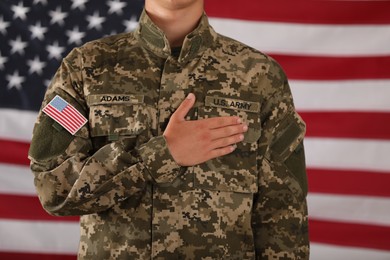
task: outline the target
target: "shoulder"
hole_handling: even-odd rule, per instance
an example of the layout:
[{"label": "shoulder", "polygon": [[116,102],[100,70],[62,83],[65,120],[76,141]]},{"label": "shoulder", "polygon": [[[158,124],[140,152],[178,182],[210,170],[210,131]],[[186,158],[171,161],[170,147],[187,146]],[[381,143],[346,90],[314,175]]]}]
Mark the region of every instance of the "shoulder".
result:
[{"label": "shoulder", "polygon": [[110,51],[114,51],[119,49],[122,47],[132,45],[136,42],[133,31],[129,33],[124,33],[108,36],[95,40],[89,42],[78,48],[82,51],[86,52],[103,49],[104,50]]},{"label": "shoulder", "polygon": [[104,60],[112,58],[117,58],[118,54],[121,50],[130,48],[133,46],[137,45],[137,41],[135,37],[133,32],[129,33],[125,33],[108,36],[88,42],[81,46],[75,48],[65,57],[65,61],[71,64],[79,60],[81,60],[77,63],[81,62],[87,64],[92,61],[97,62],[100,60]]},{"label": "shoulder", "polygon": [[284,79],[286,76],[283,69],[279,63],[273,58],[267,54],[244,43],[226,36],[217,33],[217,38],[216,42],[215,47],[220,54],[224,56],[228,55],[236,64],[241,64],[248,68],[257,70],[263,72],[260,74],[267,74],[276,76]]},{"label": "shoulder", "polygon": [[229,37],[218,33],[217,41],[221,46],[226,47],[233,48],[236,50],[236,54],[245,55],[249,55],[248,54],[256,57],[257,58],[267,59],[269,57],[266,54],[238,40]]}]

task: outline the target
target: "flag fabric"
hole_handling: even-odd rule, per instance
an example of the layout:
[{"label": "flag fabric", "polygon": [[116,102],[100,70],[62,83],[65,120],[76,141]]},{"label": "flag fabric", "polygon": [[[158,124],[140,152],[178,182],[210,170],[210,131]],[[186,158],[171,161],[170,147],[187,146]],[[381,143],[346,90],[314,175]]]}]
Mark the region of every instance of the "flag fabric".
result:
[{"label": "flag fabric", "polygon": [[64,100],[64,99],[57,95],[43,109],[42,111],[63,127],[69,132],[73,135],[87,122],[87,119],[75,108]]},{"label": "flag fabric", "polygon": [[[390,259],[390,1],[295,1],[265,0],[261,1],[205,0],[205,7],[212,26],[220,33],[239,40],[273,57],[282,65],[288,77],[297,109],[307,124],[307,133],[305,141],[309,189],[308,201],[311,247],[311,260],[344,259],[371,260]],[[0,259],[76,259],[79,235],[78,217],[51,217],[42,209],[36,194],[27,156],[32,130],[45,90],[64,56],[73,48],[93,39],[112,34],[133,30],[143,7],[143,1],[107,0],[98,1],[86,0],[1,0],[0,5]],[[59,100],[51,104],[58,110],[68,106]],[[76,130],[75,121],[69,119],[66,127]]]}]

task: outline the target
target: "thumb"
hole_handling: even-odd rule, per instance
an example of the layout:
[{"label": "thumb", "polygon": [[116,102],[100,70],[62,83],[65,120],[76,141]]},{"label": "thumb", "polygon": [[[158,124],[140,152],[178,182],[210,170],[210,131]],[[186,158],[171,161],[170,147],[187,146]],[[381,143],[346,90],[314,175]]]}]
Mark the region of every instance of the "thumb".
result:
[{"label": "thumb", "polygon": [[195,103],[195,95],[192,93],[190,93],[173,114],[172,117],[177,120],[181,121],[185,121],[185,118],[189,111],[193,106]]}]

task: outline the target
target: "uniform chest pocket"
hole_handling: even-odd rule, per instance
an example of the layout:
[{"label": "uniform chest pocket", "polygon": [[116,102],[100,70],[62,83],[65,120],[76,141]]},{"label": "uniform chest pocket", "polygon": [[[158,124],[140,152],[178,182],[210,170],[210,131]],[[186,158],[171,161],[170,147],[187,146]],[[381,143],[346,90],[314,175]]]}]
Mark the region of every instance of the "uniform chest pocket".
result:
[{"label": "uniform chest pocket", "polygon": [[107,136],[113,140],[117,139],[121,136],[136,136],[149,129],[152,123],[151,108],[150,108],[143,104],[143,96],[129,95],[91,95],[89,98],[90,111],[89,115],[90,131],[92,137],[96,137]]},{"label": "uniform chest pocket", "polygon": [[204,105],[198,108],[198,119],[202,119],[223,116],[238,116],[247,124],[249,128],[247,132],[244,136],[244,142],[237,144],[236,150],[232,153],[228,155],[210,160],[202,164],[194,166],[194,187],[211,190],[227,191],[245,193],[255,193],[258,189],[257,178],[258,180],[258,167],[256,159],[258,146],[257,142],[261,134],[261,126],[259,109],[260,104],[256,102],[252,102],[239,99],[225,98],[214,96],[207,96]]}]

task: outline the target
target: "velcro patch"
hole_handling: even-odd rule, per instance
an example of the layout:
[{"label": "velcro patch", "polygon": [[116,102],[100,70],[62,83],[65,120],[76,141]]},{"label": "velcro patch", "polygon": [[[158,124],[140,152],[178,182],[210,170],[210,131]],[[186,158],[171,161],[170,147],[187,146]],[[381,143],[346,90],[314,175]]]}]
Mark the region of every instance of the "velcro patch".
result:
[{"label": "velcro patch", "polygon": [[42,111],[63,127],[69,132],[73,135],[88,121],[80,112],[61,97],[57,95],[50,102],[50,103],[45,106]]},{"label": "velcro patch", "polygon": [[254,102],[236,99],[227,98],[223,97],[210,96],[206,96],[205,103],[206,106],[216,107],[230,109],[249,112],[256,112],[256,113],[260,112],[260,103],[258,102]]}]

